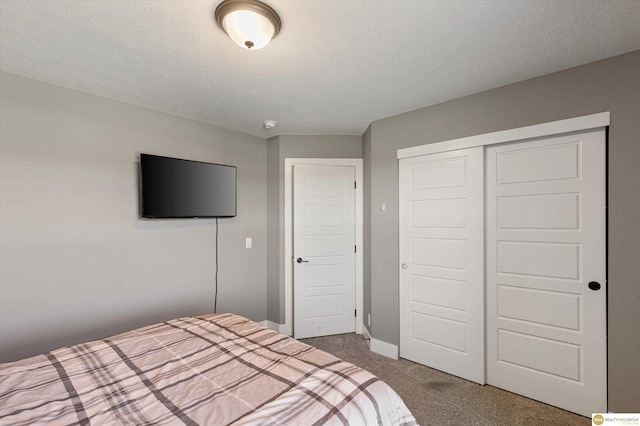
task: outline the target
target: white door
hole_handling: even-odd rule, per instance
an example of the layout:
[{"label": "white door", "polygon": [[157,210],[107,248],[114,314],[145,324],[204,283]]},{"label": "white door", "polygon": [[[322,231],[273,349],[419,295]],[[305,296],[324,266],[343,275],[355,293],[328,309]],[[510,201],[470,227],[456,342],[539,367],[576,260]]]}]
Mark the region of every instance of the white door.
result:
[{"label": "white door", "polygon": [[332,166],[297,164],[293,167],[294,183],[293,215],[294,241],[293,253],[294,277],[294,337],[299,338],[354,332],[355,324],[355,168],[351,166]]},{"label": "white door", "polygon": [[587,416],[607,410],[606,354],[605,183],[605,134],[603,129],[580,134],[489,147],[486,152],[487,168],[487,383]]},{"label": "white door", "polygon": [[475,382],[484,383],[484,305],[483,244],[483,147],[474,148],[402,159],[399,166],[400,246],[400,356]]}]

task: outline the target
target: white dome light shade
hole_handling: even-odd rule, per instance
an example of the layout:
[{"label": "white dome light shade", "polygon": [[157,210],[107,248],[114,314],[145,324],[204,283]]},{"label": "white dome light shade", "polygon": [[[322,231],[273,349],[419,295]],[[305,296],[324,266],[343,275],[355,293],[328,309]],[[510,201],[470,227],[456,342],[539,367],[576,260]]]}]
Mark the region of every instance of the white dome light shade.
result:
[{"label": "white dome light shade", "polygon": [[244,48],[254,50],[260,49],[267,45],[279,32],[281,24],[280,18],[274,10],[265,4],[257,0],[226,0],[219,4],[215,11],[215,17],[218,24],[229,36],[235,43]]},{"label": "white dome light shade", "polygon": [[244,10],[238,10],[227,14],[223,19],[223,27],[231,39],[237,44],[242,47],[254,50],[260,49],[267,45],[275,33],[275,29],[271,22],[263,16],[252,11]]}]

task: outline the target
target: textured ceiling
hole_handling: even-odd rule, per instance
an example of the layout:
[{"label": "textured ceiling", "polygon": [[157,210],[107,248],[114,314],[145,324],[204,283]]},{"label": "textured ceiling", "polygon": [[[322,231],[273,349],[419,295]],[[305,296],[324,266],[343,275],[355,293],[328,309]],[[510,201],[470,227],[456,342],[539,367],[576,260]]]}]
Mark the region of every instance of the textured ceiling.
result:
[{"label": "textured ceiling", "polygon": [[[362,134],[371,121],[619,54],[640,49],[640,1],[549,1],[394,1],[322,0],[310,1],[268,0],[269,4],[278,11],[284,24],[281,33],[264,50],[248,51],[237,47],[216,25],[212,17],[217,1],[150,1],[64,0],[38,1],[0,0],[0,70],[263,137],[281,134]],[[262,128],[263,120],[277,120],[278,126],[272,130]]]}]

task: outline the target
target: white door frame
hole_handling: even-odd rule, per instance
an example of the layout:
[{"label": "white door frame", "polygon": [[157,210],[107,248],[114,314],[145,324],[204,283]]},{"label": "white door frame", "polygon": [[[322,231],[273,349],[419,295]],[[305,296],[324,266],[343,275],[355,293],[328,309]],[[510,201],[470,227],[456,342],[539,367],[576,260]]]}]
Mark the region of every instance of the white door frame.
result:
[{"label": "white door frame", "polygon": [[293,233],[293,218],[292,214],[293,202],[293,175],[292,171],[295,164],[309,164],[333,166],[355,166],[356,191],[355,204],[355,234],[355,239],[357,248],[355,262],[356,268],[355,275],[356,318],[355,316],[356,334],[362,334],[363,298],[363,159],[355,158],[342,159],[298,158],[285,158],[285,201],[284,211],[285,215],[284,232],[285,243],[284,268],[285,296],[285,321],[284,328],[281,332],[289,336],[293,335],[293,255],[292,251]]}]

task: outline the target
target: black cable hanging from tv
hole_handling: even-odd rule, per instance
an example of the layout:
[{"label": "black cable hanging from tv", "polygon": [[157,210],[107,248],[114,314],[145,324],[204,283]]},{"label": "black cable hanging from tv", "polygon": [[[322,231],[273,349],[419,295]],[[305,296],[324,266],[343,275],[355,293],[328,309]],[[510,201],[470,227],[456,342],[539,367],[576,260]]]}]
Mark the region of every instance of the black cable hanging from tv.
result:
[{"label": "black cable hanging from tv", "polygon": [[218,286],[218,219],[216,216],[215,221],[216,225],[215,242],[215,285],[214,306],[214,313],[217,313],[217,308]]}]

